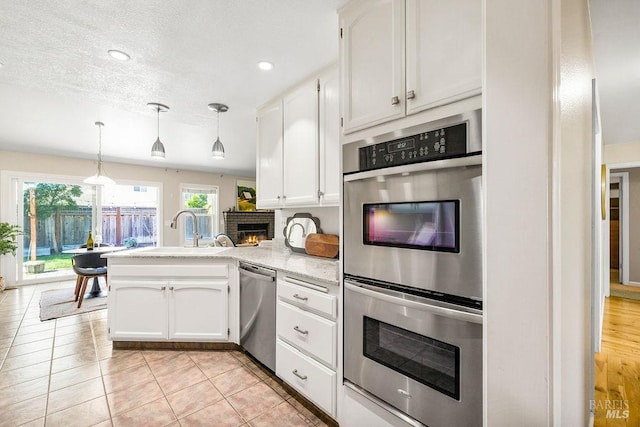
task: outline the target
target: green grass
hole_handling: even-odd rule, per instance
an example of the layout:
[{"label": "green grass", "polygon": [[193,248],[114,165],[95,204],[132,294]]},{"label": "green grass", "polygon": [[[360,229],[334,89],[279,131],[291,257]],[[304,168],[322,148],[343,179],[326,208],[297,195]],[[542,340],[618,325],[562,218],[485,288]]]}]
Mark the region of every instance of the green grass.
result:
[{"label": "green grass", "polygon": [[[41,256],[37,257],[37,261],[45,261],[45,270],[49,271],[50,270],[69,269],[72,267],[71,260],[72,254],[60,254],[58,255]],[[25,259],[26,262],[30,259]]]}]

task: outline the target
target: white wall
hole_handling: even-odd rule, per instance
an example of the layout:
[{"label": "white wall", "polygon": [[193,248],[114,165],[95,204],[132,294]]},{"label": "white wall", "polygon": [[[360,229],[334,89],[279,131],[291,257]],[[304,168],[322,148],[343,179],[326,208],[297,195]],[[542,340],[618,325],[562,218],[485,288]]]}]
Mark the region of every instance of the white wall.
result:
[{"label": "white wall", "polygon": [[554,179],[557,190],[554,199],[554,205],[558,207],[554,212],[554,246],[553,325],[554,381],[553,385],[554,405],[554,424],[560,426],[583,426],[588,424],[589,400],[594,396],[592,376],[594,359],[591,350],[591,233],[593,208],[592,203],[593,150],[592,133],[592,80],[594,76],[591,35],[587,0],[561,0],[561,11],[560,102],[560,139],[556,141],[555,162],[559,170]]},{"label": "white wall", "polygon": [[609,165],[612,164],[622,164],[627,163],[640,162],[640,142],[630,142],[632,143],[612,144],[606,144],[604,147],[604,162]]},{"label": "white wall", "polygon": [[[222,222],[221,212],[236,205],[236,179],[253,180],[253,178],[164,168],[159,163],[159,167],[138,166],[118,163],[104,163],[105,174],[115,180],[158,182],[162,183],[163,189],[161,214],[163,219],[163,224],[161,232],[162,244],[166,246],[172,246],[179,245],[179,232],[171,229],[165,224],[180,208],[180,183],[215,185],[219,186],[219,217]],[[0,151],[0,171],[30,172],[44,174],[71,176],[76,176],[82,179],[96,173],[96,161],[71,158],[6,151]],[[10,201],[3,198],[0,202],[0,215],[3,215],[4,205]],[[219,223],[219,229],[223,231],[223,224]]]},{"label": "white wall", "polygon": [[484,109],[486,238],[485,299],[485,413],[484,426],[588,425],[589,368],[592,358],[589,349],[590,226],[591,214],[591,118],[590,89],[592,74],[587,0],[485,0],[485,58]]}]

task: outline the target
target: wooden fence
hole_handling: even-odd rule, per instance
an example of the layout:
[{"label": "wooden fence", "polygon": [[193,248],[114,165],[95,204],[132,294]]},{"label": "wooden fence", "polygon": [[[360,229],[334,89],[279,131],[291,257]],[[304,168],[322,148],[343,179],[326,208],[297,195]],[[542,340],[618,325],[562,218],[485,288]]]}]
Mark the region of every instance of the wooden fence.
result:
[{"label": "wooden fence", "polygon": [[[125,239],[134,239],[139,246],[154,245],[157,241],[157,210],[153,208],[119,207],[104,207],[102,211],[102,242],[119,246],[125,244]],[[44,255],[55,252],[54,234],[57,238],[58,245],[61,250],[82,245],[86,242],[91,225],[91,219],[92,213],[91,208],[80,208],[76,210],[60,211],[58,218],[54,215],[45,219],[36,220],[38,255]],[[26,218],[24,230],[25,231],[24,242],[25,256],[29,249],[30,237],[30,223]]]}]

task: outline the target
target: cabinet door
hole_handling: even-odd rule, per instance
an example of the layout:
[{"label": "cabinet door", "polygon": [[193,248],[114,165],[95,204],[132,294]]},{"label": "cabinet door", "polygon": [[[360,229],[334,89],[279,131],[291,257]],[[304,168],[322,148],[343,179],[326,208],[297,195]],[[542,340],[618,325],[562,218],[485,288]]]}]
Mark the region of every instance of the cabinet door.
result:
[{"label": "cabinet door", "polygon": [[228,280],[186,281],[181,280],[169,283],[169,339],[177,341],[228,341]]},{"label": "cabinet door", "polygon": [[361,129],[405,116],[404,81],[404,40],[405,30],[404,23],[405,15],[404,0],[368,0],[355,3],[351,8],[345,8],[340,17],[342,35],[341,52],[341,69],[344,93],[342,109],[345,133]]},{"label": "cabinet door", "polygon": [[167,339],[168,333],[167,290],[167,283],[160,281],[126,280],[117,279],[110,279],[110,289],[108,297],[109,323],[109,339],[117,340],[163,341]]},{"label": "cabinet door", "polygon": [[337,67],[320,76],[319,110],[320,181],[321,205],[339,205],[339,192],[341,180],[340,171],[340,148],[339,137],[340,133],[339,100],[339,74]]},{"label": "cabinet door", "polygon": [[407,115],[429,108],[448,103],[481,93],[482,17],[481,0],[407,0],[407,28],[406,33]]},{"label": "cabinet door", "polygon": [[301,86],[283,98],[284,122],[284,202],[286,206],[316,205],[318,201],[319,180],[318,167],[318,82],[314,79]]},{"label": "cabinet door", "polygon": [[283,127],[282,104],[281,99],[269,104],[258,110],[257,119],[257,168],[256,172],[257,178],[257,208],[276,208],[281,207],[283,180]]}]

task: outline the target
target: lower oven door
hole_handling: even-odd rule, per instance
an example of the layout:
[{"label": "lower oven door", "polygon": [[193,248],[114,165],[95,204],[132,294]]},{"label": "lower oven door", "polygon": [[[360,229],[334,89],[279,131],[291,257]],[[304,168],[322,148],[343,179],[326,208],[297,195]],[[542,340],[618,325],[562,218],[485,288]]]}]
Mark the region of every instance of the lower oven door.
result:
[{"label": "lower oven door", "polygon": [[482,315],[475,310],[462,307],[458,309],[451,308],[451,304],[442,303],[346,279],[345,292],[344,378],[358,389],[372,395],[420,422],[430,426],[469,426],[482,424]]}]

